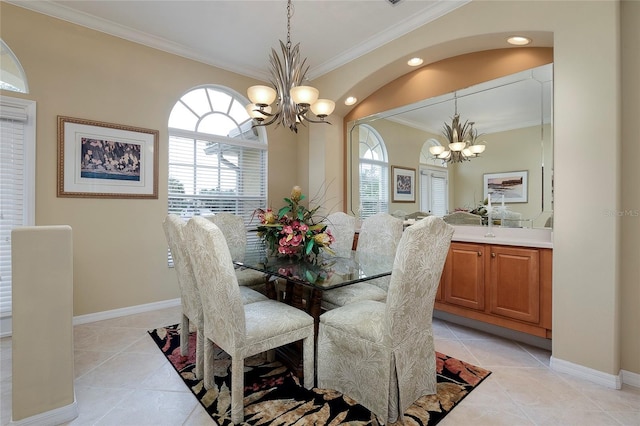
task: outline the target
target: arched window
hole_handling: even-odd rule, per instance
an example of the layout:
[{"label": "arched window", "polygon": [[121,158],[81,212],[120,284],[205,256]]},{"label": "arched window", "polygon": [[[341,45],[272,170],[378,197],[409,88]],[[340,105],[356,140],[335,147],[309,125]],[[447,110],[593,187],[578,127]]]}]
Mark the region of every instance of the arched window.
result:
[{"label": "arched window", "polygon": [[374,128],[365,124],[359,125],[359,171],[360,217],[363,219],[379,212],[389,212],[389,172],[387,152],[383,139]]},{"label": "arched window", "polygon": [[242,216],[248,224],[255,209],[266,208],[267,153],[266,132],[261,128],[252,128],[251,120],[244,106],[250,102],[230,89],[221,86],[209,85],[192,89],[182,96],[172,109],[169,119],[168,211],[186,218],[196,215],[212,215],[219,212],[228,212]]},{"label": "arched window", "polygon": [[23,69],[19,61],[11,50],[1,38],[0,40],[0,89],[22,93],[28,93],[28,89],[27,80]]},{"label": "arched window", "polygon": [[[433,159],[429,152],[429,147],[440,145],[438,141],[434,139],[430,139],[425,141],[421,150],[420,159],[420,210],[442,217],[448,213],[448,171],[445,164],[443,165],[441,160]],[[438,167],[433,167],[435,163]]]}]

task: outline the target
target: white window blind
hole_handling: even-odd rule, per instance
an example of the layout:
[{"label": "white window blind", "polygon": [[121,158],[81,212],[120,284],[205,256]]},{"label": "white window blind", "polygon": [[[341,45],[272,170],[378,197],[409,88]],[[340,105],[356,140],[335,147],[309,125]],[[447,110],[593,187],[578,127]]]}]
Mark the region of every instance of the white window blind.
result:
[{"label": "white window blind", "polygon": [[421,187],[422,191],[421,196],[421,209],[441,217],[447,214],[448,208],[448,195],[447,182],[448,176],[446,170],[442,171],[438,170],[421,170]]},{"label": "white window blind", "polygon": [[11,293],[11,230],[17,227],[34,224],[35,148],[35,102],[5,97],[1,97],[0,102],[0,318],[10,317],[12,312]]},{"label": "white window blind", "polygon": [[373,215],[379,212],[388,212],[389,207],[388,203],[389,195],[388,167],[384,164],[378,164],[367,162],[361,159],[360,166],[360,218],[363,219]]},{"label": "white window blind", "polygon": [[266,207],[266,151],[261,147],[238,146],[226,143],[172,136],[169,145],[169,212],[179,215],[185,219],[197,215],[212,215],[221,211],[241,215],[248,224],[255,209]]},{"label": "white window blind", "polygon": [[386,147],[380,134],[371,126],[366,124],[358,125],[359,153],[359,193],[360,199],[359,212],[359,216],[361,220],[380,212],[389,212],[389,172]]}]

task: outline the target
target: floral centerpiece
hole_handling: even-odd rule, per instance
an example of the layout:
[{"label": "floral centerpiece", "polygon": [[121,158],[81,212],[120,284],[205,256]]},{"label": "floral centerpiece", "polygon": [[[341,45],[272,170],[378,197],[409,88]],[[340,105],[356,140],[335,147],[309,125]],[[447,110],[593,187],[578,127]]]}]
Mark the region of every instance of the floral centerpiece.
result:
[{"label": "floral centerpiece", "polygon": [[261,223],[257,228],[259,237],[261,238],[272,255],[294,257],[314,262],[321,250],[333,253],[329,246],[335,240],[325,224],[317,220],[314,216],[319,207],[310,210],[299,203],[305,199],[300,186],[294,186],[290,198],[284,198],[286,205],[275,212],[270,208],[265,210],[259,209],[255,211]]}]

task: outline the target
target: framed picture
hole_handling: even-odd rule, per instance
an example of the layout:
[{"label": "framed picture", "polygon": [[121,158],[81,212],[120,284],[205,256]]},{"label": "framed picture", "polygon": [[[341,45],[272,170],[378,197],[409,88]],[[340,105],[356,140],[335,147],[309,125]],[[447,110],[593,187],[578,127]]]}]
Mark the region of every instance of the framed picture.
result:
[{"label": "framed picture", "polygon": [[520,203],[524,203],[528,202],[528,171],[516,171],[512,172],[494,173],[484,174],[484,199],[491,193],[491,202]]},{"label": "framed picture", "polygon": [[103,198],[127,198],[158,199],[158,131],[116,124],[58,116],[58,156],[57,197]]},{"label": "framed picture", "polygon": [[392,166],[392,202],[415,202],[416,196],[415,197],[416,189],[416,170],[411,168],[407,168],[395,166]]}]

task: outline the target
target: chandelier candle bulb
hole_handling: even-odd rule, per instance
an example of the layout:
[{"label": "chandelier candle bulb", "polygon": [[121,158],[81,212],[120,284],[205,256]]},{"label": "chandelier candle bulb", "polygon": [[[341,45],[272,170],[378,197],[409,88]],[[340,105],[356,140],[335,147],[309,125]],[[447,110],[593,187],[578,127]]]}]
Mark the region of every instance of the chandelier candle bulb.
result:
[{"label": "chandelier candle bulb", "polygon": [[449,147],[451,151],[461,151],[465,148],[466,144],[465,142],[454,142],[449,144]]},{"label": "chandelier candle bulb", "polygon": [[256,85],[257,86],[252,86],[247,89],[248,96],[252,103],[256,104],[258,106],[266,106],[271,104],[276,100],[277,93],[274,89],[268,86]]},{"label": "chandelier candle bulb", "polygon": [[329,115],[333,112],[335,108],[335,104],[333,101],[326,99],[319,99],[310,106],[311,110],[317,117],[323,118]]},{"label": "chandelier candle bulb", "polygon": [[308,106],[316,102],[319,96],[319,91],[311,86],[297,86],[290,89],[291,98],[296,104]]},{"label": "chandelier candle bulb", "polygon": [[246,106],[246,110],[250,117],[259,121],[263,121],[265,117],[270,115],[271,111],[271,106],[267,105],[268,106],[261,107],[256,104],[251,103]]},{"label": "chandelier candle bulb", "polygon": [[439,145],[440,146],[433,146],[429,148],[429,150],[432,155],[437,157],[445,151],[445,149],[444,147]]}]

